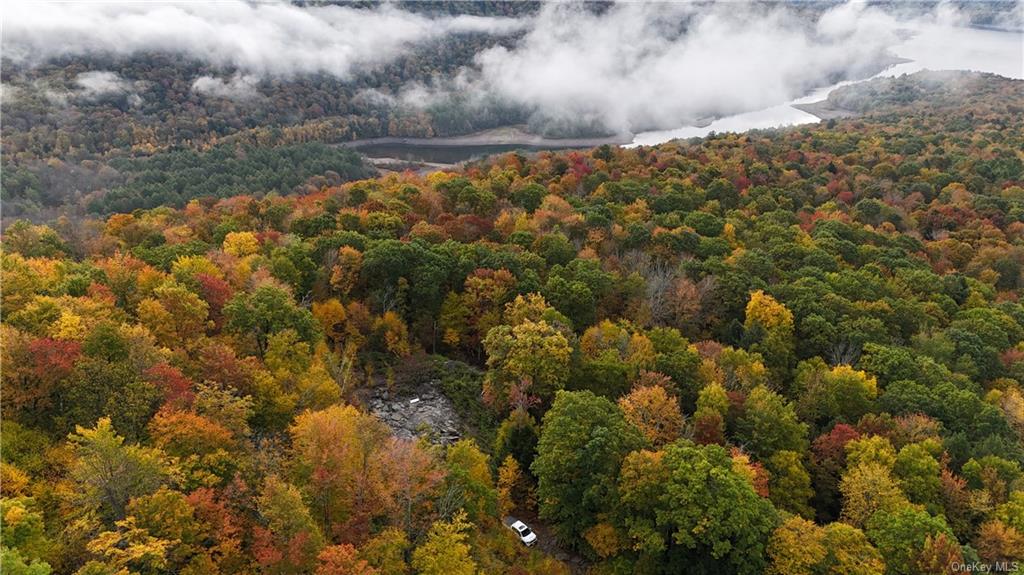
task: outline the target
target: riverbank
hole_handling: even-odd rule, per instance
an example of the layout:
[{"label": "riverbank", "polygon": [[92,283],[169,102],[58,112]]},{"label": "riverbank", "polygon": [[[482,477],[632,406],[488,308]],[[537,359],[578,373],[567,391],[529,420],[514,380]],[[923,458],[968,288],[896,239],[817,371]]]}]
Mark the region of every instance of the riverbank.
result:
[{"label": "riverbank", "polygon": [[603,145],[621,145],[632,141],[633,134],[625,134],[603,137],[575,138],[550,138],[528,132],[521,126],[508,126],[457,136],[421,138],[413,137],[383,137],[363,139],[339,143],[340,146],[358,149],[375,146],[408,146],[439,147],[492,146],[521,146],[529,148],[590,148]]},{"label": "riverbank", "polygon": [[371,157],[367,156],[366,161],[382,173],[387,173],[391,172],[400,173],[411,171],[420,175],[424,175],[433,172],[451,170],[457,168],[459,163],[447,163],[410,160],[400,158],[386,157]]},{"label": "riverbank", "polygon": [[821,120],[825,121],[835,119],[852,118],[860,115],[857,111],[840,108],[834,108],[827,99],[815,102],[796,104],[791,104],[791,107],[815,116]]}]

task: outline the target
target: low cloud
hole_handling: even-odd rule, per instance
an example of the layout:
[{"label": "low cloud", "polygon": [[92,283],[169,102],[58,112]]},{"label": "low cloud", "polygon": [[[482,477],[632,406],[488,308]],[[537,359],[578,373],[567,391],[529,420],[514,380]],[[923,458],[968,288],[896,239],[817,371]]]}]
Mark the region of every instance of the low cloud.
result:
[{"label": "low cloud", "polygon": [[545,5],[525,33],[513,46],[495,46],[476,55],[473,65],[448,78],[436,78],[426,84],[410,84],[401,89],[393,101],[410,107],[459,106],[472,110],[502,105],[532,113],[532,126],[561,134],[581,130],[624,133],[681,126],[718,116],[775,106],[842,79],[858,79],[870,76],[894,62],[888,50],[906,37],[908,27],[924,25],[952,25],[959,14],[944,7],[935,14],[899,17],[859,2],[839,5],[812,18],[780,5],[621,3],[599,12],[579,4],[555,3]]},{"label": "low cloud", "polygon": [[[838,80],[868,77],[889,63],[887,52],[905,38],[907,28],[926,25],[931,29],[963,22],[960,12],[942,3],[933,14],[921,15],[916,7],[897,6],[896,13],[853,1],[812,16],[811,6],[774,4],[620,3],[597,10],[583,3],[545,3],[536,14],[518,19],[468,16],[431,17],[402,10],[390,4],[364,10],[347,6],[301,7],[289,4],[254,4],[232,1],[195,4],[14,3],[8,8],[3,39],[4,56],[29,65],[59,56],[94,54],[127,55],[154,51],[191,57],[233,76],[201,76],[191,86],[197,94],[243,100],[257,95],[256,85],[264,78],[288,79],[323,72],[345,80],[358,70],[380,66],[429,42],[462,33],[482,33],[500,36],[521,33],[513,40],[482,50],[459,72],[422,83],[410,83],[391,94],[368,88],[356,96],[377,105],[406,107],[453,106],[465,112],[506,108],[532,114],[534,125],[561,128],[575,126],[618,132],[675,127],[707,117],[754,110],[779,104]],[[91,78],[97,89],[115,88],[112,78]]]},{"label": "low cloud", "polygon": [[321,6],[304,8],[284,3],[259,4],[237,1],[222,2],[178,4],[150,3],[101,3],[15,2],[5,7],[3,54],[18,63],[36,63],[56,57],[95,54],[128,55],[150,51],[180,54],[217,66],[238,69],[244,74],[287,78],[303,74],[326,73],[345,78],[360,66],[370,66],[391,60],[419,43],[457,33],[508,34],[524,24],[515,19],[466,16],[431,18],[385,5],[375,9],[360,9],[342,6]]},{"label": "low cloud", "polygon": [[599,15],[570,4],[546,5],[534,26],[515,48],[493,47],[476,57],[480,72],[470,81],[476,88],[518,104],[536,108],[542,116],[558,119],[600,120],[610,129],[625,131],[677,125],[705,116],[761,108],[786,101],[834,78],[863,75],[878,67],[887,48],[897,40],[897,21],[881,12],[847,4],[823,15],[815,25],[783,8],[757,9],[728,4],[697,11],[693,5],[620,4]]},{"label": "low cloud", "polygon": [[131,83],[112,71],[90,71],[78,75],[75,79],[75,84],[78,88],[77,95],[85,99],[94,100],[109,96],[128,96],[134,94],[134,89]]},{"label": "low cloud", "polygon": [[[143,101],[138,89],[135,83],[125,79],[115,72],[98,70],[78,74],[68,87],[56,87],[41,80],[34,81],[31,91],[40,94],[52,105],[59,107],[65,107],[72,101],[83,102],[113,101],[126,103],[132,107],[140,105]],[[19,89],[10,93],[10,101],[16,100],[24,95],[23,90]],[[11,86],[4,89],[16,88]]]},{"label": "low cloud", "polygon": [[194,81],[191,88],[193,92],[203,95],[224,98],[239,101],[251,100],[259,95],[256,88],[259,82],[259,77],[252,75],[237,74],[227,79],[208,76],[201,76]]}]

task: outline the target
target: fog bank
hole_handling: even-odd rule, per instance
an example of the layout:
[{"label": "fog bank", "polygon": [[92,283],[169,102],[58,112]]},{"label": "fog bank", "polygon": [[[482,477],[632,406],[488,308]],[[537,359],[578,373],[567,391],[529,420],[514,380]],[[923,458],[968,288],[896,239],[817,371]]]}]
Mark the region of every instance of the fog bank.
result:
[{"label": "fog bank", "polygon": [[259,80],[325,73],[346,81],[355,71],[379,67],[430,42],[468,32],[504,37],[517,34],[507,47],[496,43],[475,55],[454,75],[408,84],[392,95],[371,88],[360,96],[387,104],[409,107],[454,106],[471,115],[475,106],[508,106],[532,113],[532,124],[567,133],[578,127],[621,133],[680,126],[705,118],[762,109],[792,100],[820,86],[872,76],[893,62],[891,49],[905,41],[910,30],[952,29],[965,18],[945,4],[927,15],[898,16],[859,2],[844,3],[822,13],[798,12],[800,5],[764,4],[621,3],[600,11],[578,3],[547,3],[534,15],[518,18],[463,16],[431,17],[386,5],[368,10],[339,6],[300,7],[288,4],[252,4],[234,1],[203,4],[11,3],[4,21],[4,57],[29,65],[60,56],[107,54],[123,56],[146,52],[181,54],[224,70],[223,75],[194,77],[192,88],[199,95],[240,99],[254,98]]},{"label": "fog bank", "polygon": [[6,6],[3,35],[3,56],[22,63],[41,62],[55,57],[94,54],[128,55],[152,51],[192,57],[213,65],[234,68],[251,75],[290,78],[300,74],[328,73],[345,79],[357,66],[372,66],[389,61],[418,43],[452,34],[470,32],[504,34],[517,30],[523,23],[514,19],[465,16],[430,18],[385,5],[376,9],[360,9],[343,6],[300,7],[284,3],[254,4],[238,1],[178,4],[152,3],[71,3],[15,1]]}]

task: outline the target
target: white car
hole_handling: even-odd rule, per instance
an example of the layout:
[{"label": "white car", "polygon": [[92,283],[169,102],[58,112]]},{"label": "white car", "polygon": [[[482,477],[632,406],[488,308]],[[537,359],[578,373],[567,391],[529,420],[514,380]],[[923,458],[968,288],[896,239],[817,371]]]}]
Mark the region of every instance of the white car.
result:
[{"label": "white car", "polygon": [[537,536],[527,525],[520,521],[514,519],[507,525],[511,530],[517,534],[517,535],[524,544],[531,547],[537,540]]}]

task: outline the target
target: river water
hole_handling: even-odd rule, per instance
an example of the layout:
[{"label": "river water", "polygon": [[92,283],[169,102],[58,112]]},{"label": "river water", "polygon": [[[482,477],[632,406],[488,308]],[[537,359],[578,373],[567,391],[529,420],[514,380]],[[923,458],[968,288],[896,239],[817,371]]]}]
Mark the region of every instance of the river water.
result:
[{"label": "river water", "polygon": [[[1024,34],[1016,32],[936,25],[921,25],[912,30],[913,34],[891,49],[896,56],[910,61],[889,67],[873,77],[892,77],[924,70],[968,70],[993,73],[1011,78],[1024,79]],[[781,105],[719,118],[710,124],[702,127],[686,126],[674,129],[638,133],[630,146],[653,145],[675,139],[707,136],[711,132],[737,132],[818,122],[819,118],[792,106],[824,100],[833,89],[856,82],[845,81],[819,89]]]},{"label": "river water", "polygon": [[514,151],[535,151],[557,149],[576,146],[539,146],[508,144],[433,145],[418,143],[413,144],[391,143],[361,145],[354,148],[369,158],[386,158],[413,163],[453,164],[490,155]]}]

